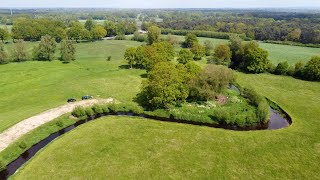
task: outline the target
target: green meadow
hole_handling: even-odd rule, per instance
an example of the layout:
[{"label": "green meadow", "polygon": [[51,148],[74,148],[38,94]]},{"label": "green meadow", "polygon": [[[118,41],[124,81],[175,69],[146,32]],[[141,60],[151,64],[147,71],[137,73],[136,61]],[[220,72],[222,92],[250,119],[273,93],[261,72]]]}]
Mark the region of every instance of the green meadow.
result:
[{"label": "green meadow", "polygon": [[[257,75],[237,73],[237,81],[240,85],[252,87],[265,96],[277,103],[293,117],[293,124],[285,129],[270,131],[256,131],[242,132],[180,124],[161,122],[146,119],[123,117],[105,117],[82,126],[64,135],[51,143],[30,160],[12,179],[82,179],[120,178],[141,179],[222,179],[318,179],[320,174],[318,169],[320,161],[320,107],[320,83],[299,80],[291,77],[262,74]],[[47,62],[40,62],[32,61],[20,63],[13,63],[0,66],[0,91],[1,95],[0,108],[0,133],[20,121],[31,116],[66,103],[67,98],[74,97],[79,99],[82,95],[89,94],[95,97],[106,98],[111,97],[123,102],[131,102],[139,91],[144,70],[131,70],[124,68],[123,54],[127,47],[141,45],[141,43],[130,41],[115,41],[111,40],[77,44],[77,60],[68,64],[64,64],[59,61]],[[306,62],[311,56],[319,54],[319,49],[260,43],[262,47],[269,50],[270,58],[274,63],[284,61],[283,56],[292,64],[301,59]],[[227,42],[223,40],[210,39],[216,44]],[[35,44],[28,43],[29,49]],[[107,61],[108,56],[112,56],[111,61]],[[203,66],[205,61],[200,61]],[[203,41],[207,38],[199,38]]]},{"label": "green meadow", "polygon": [[[269,58],[276,66],[279,62],[288,61],[289,64],[293,65],[299,61],[306,62],[310,60],[312,56],[316,56],[320,54],[320,48],[315,48],[296,46],[284,45],[259,42],[260,47],[268,51],[269,53]],[[208,40],[212,42],[215,46],[221,44],[227,44],[229,40],[219,39],[208,38],[202,37],[198,37],[199,41],[203,43]],[[173,36],[176,37],[180,42],[184,41],[184,36]],[[166,38],[165,34],[162,38]]]}]

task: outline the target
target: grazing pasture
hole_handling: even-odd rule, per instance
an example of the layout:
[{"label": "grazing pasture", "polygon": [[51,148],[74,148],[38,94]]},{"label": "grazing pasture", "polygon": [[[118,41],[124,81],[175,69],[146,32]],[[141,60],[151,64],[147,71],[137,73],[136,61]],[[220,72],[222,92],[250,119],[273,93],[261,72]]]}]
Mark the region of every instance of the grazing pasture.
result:
[{"label": "grazing pasture", "polygon": [[[288,61],[288,63],[292,65],[300,61],[305,62],[309,61],[313,55],[314,56],[320,55],[320,48],[316,48],[306,47],[296,46],[284,45],[259,42],[260,47],[268,51],[269,53],[269,58],[274,64],[278,64],[279,62]],[[210,41],[216,46],[220,44],[227,44],[229,40],[200,37],[199,36],[199,41],[203,44],[206,40]],[[184,36],[178,36],[174,35],[180,42],[184,41]],[[167,35],[163,35],[164,39]]]},{"label": "grazing pasture", "polygon": [[[315,179],[319,177],[318,165],[320,161],[320,124],[319,117],[320,113],[319,104],[320,83],[304,81],[289,77],[266,74],[253,75],[237,73],[238,83],[244,86],[251,86],[261,94],[276,102],[292,116],[293,124],[286,129],[271,131],[261,131],[241,132],[172,123],[158,122],[146,119],[123,117],[106,117],[82,126],[51,143],[46,147],[29,162],[15,175],[12,179],[34,179],[38,177],[54,179],[88,178],[122,177],[131,178],[201,178],[254,179],[286,178],[291,179]],[[77,60],[66,65],[59,61],[45,62],[30,61],[22,63],[13,63],[0,66],[0,91],[1,95],[0,108],[0,132],[22,120],[46,110],[66,103],[67,98],[74,97],[79,99],[83,95],[87,94],[103,98],[111,97],[123,102],[131,102],[139,91],[144,70],[127,70],[123,58],[124,51],[128,47],[141,45],[141,43],[130,41],[99,41],[95,42],[77,44]],[[274,61],[283,61],[278,54],[271,55],[279,48],[270,52],[270,56],[276,57]],[[266,45],[291,48],[303,48],[279,45],[261,44]],[[297,57],[302,55],[287,53],[288,57]],[[216,44],[227,41],[211,39]],[[27,43],[30,51],[35,43]],[[60,53],[56,52],[56,60]],[[313,53],[313,48],[307,48]],[[202,42],[206,38],[199,38]],[[111,61],[106,60],[111,56]],[[199,63],[204,65],[204,60]],[[8,44],[6,48],[12,45]]]},{"label": "grazing pasture", "polygon": [[[82,43],[77,45],[77,60],[68,64],[64,64],[60,61],[46,62],[31,61],[20,63],[12,63],[0,66],[0,72],[1,76],[0,83],[1,102],[0,103],[0,132],[20,121],[44,111],[66,103],[68,98],[73,97],[80,100],[81,96],[88,94],[98,97],[104,98],[113,97],[123,102],[131,101],[139,91],[141,79],[139,76],[145,72],[141,70],[128,70],[120,67],[123,63],[123,54],[126,48],[130,46],[136,46],[141,43],[130,41],[100,41],[92,43]],[[106,60],[108,56],[112,57],[111,61]],[[31,52],[31,44],[28,46]]]}]

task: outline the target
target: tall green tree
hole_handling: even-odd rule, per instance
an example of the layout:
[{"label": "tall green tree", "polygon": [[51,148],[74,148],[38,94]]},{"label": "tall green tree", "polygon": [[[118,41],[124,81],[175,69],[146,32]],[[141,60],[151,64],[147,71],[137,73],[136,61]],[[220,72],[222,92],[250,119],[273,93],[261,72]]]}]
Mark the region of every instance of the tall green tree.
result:
[{"label": "tall green tree", "polygon": [[130,47],[126,49],[124,56],[125,59],[128,63],[131,69],[133,68],[133,67],[136,63],[136,54],[137,48],[133,47]]},{"label": "tall green tree", "polygon": [[95,24],[92,18],[93,17],[91,17],[87,19],[84,25],[85,28],[89,31],[90,31],[94,28]]},{"label": "tall green tree", "polygon": [[182,64],[187,64],[188,62],[192,61],[194,56],[192,52],[188,49],[181,49],[179,53],[178,62]]},{"label": "tall green tree", "polygon": [[161,29],[156,26],[151,26],[148,30],[148,40],[149,44],[153,44],[154,43],[159,42],[161,33]]},{"label": "tall green tree", "polygon": [[10,34],[8,30],[3,28],[0,28],[0,40],[2,40],[2,42],[9,40],[10,36]]},{"label": "tall green tree", "polygon": [[68,39],[71,39],[76,41],[77,42],[82,39],[83,35],[83,31],[89,32],[89,31],[85,29],[81,23],[77,22],[73,22],[72,21],[71,26],[67,31],[67,35]]},{"label": "tall green tree", "polygon": [[149,72],[147,80],[143,82],[142,95],[145,101],[144,103],[150,107],[154,109],[163,108],[167,107],[169,105],[173,105],[177,102],[184,102],[188,96],[189,92],[186,83],[185,75],[186,71],[182,69],[178,68],[173,64],[169,62],[161,62],[156,64],[153,69]]},{"label": "tall green tree", "polygon": [[246,71],[252,73],[261,73],[265,72],[268,68],[268,65],[271,63],[269,59],[268,58],[268,52],[265,50],[259,47],[258,43],[257,43],[253,41],[252,42],[246,43],[244,46],[244,52],[243,61],[241,65],[240,65],[244,71]]},{"label": "tall green tree", "polygon": [[0,64],[4,64],[8,63],[8,56],[7,52],[6,52],[3,44],[1,42],[0,45]]},{"label": "tall green tree", "polygon": [[198,43],[196,43],[192,45],[191,51],[194,55],[194,60],[201,60],[203,56],[204,58],[205,54],[205,47]]},{"label": "tall green tree", "polygon": [[67,63],[76,59],[75,58],[76,49],[74,45],[73,41],[68,40],[64,40],[59,44],[61,44],[60,51],[60,56],[61,54],[60,58],[62,61]]},{"label": "tall green tree", "polygon": [[214,48],[214,46],[212,42],[213,41],[207,40],[204,42],[204,44],[206,52],[206,56],[211,56],[213,52]]},{"label": "tall green tree", "polygon": [[232,54],[230,49],[228,45],[221,44],[217,46],[216,46],[214,50],[213,58],[211,59],[212,63],[220,65],[224,65],[229,66],[231,62],[231,58]]},{"label": "tall green tree", "polygon": [[107,32],[102,25],[96,25],[92,28],[91,33],[92,39],[97,40],[99,40],[103,38],[107,35]]},{"label": "tall green tree", "polygon": [[320,81],[320,56],[314,56],[316,57],[312,57],[310,61],[305,65],[304,71],[304,75],[307,80]]},{"label": "tall green tree", "polygon": [[27,61],[29,57],[29,56],[25,42],[22,40],[18,40],[16,43],[15,42],[11,51],[11,57],[12,61],[16,62],[20,62]]},{"label": "tall green tree", "polygon": [[34,48],[33,54],[33,58],[36,60],[44,60],[49,61],[53,60],[54,54],[55,53],[57,44],[54,38],[48,35],[42,37],[40,42],[39,45]]},{"label": "tall green tree", "polygon": [[145,47],[144,52],[144,60],[143,64],[147,71],[150,71],[157,63],[162,62],[166,62],[171,61],[174,59],[175,53],[174,48],[170,43],[166,42],[160,42],[158,43],[153,43],[152,45],[148,46]]},{"label": "tall green tree", "polygon": [[243,49],[243,43],[242,39],[239,36],[235,35],[231,35],[229,41],[229,46],[232,53],[231,60],[231,67],[237,69],[243,61],[242,57],[243,57],[244,50]]},{"label": "tall green tree", "polygon": [[188,33],[185,38],[184,45],[184,46],[188,48],[192,48],[195,44],[199,44],[199,41],[196,35],[191,33]]}]

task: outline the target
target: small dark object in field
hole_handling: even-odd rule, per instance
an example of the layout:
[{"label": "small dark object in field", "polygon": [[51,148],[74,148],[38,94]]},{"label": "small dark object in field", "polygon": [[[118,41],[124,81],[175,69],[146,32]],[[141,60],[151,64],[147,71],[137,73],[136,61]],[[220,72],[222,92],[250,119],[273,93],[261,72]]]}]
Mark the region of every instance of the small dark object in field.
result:
[{"label": "small dark object in field", "polygon": [[113,57],[109,56],[108,55],[107,61],[111,61],[111,58]]},{"label": "small dark object in field", "polygon": [[69,103],[74,102],[76,102],[76,99],[74,98],[70,98],[66,101]]},{"label": "small dark object in field", "polygon": [[82,100],[86,100],[94,98],[92,97],[94,96],[86,95],[82,97]]}]

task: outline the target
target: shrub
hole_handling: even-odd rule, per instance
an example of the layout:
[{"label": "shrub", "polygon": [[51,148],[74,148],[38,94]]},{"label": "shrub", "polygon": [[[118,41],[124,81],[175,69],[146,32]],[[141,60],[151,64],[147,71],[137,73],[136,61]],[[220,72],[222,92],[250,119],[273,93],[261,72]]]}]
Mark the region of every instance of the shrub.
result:
[{"label": "shrub", "polygon": [[109,108],[109,104],[105,104],[107,105],[102,105],[102,109],[103,113],[109,113],[110,112]]},{"label": "shrub", "polygon": [[124,35],[117,35],[115,38],[115,40],[126,40],[126,36]]},{"label": "shrub", "polygon": [[19,144],[19,148],[23,150],[27,148],[27,143],[26,145],[25,141],[21,141]]},{"label": "shrub", "polygon": [[86,113],[84,108],[80,106],[76,106],[78,107],[75,107],[71,114],[76,117],[80,118],[86,116]]},{"label": "shrub", "polygon": [[133,37],[132,38],[133,41],[143,42],[147,42],[147,36],[139,33],[140,32],[135,32]]},{"label": "shrub", "polygon": [[103,109],[101,105],[96,104],[92,106],[92,110],[93,110],[95,114],[102,114],[103,113]]},{"label": "shrub", "polygon": [[264,124],[268,122],[270,114],[269,106],[267,101],[268,100],[264,99],[263,100],[259,102],[257,109],[257,117],[261,123],[265,123]]},{"label": "shrub", "polygon": [[276,66],[274,64],[270,63],[267,65],[267,67],[266,71],[273,74],[275,72]]},{"label": "shrub", "polygon": [[304,78],[303,77],[304,63],[300,61],[301,62],[299,62],[295,64],[294,73],[293,75],[296,77],[300,78]]},{"label": "shrub", "polygon": [[91,107],[87,107],[85,110],[86,115],[89,117],[93,116],[95,114]]},{"label": "shrub", "polygon": [[316,57],[312,57],[312,58],[306,65],[304,69],[304,75],[305,79],[310,80],[319,81],[320,79],[320,56],[314,56]]},{"label": "shrub", "polygon": [[59,121],[57,121],[56,124],[58,127],[63,127],[64,125],[63,121],[61,120]]},{"label": "shrub", "polygon": [[280,62],[275,69],[275,74],[280,75],[286,75],[288,71],[289,67],[289,65],[287,61],[283,62]]}]

